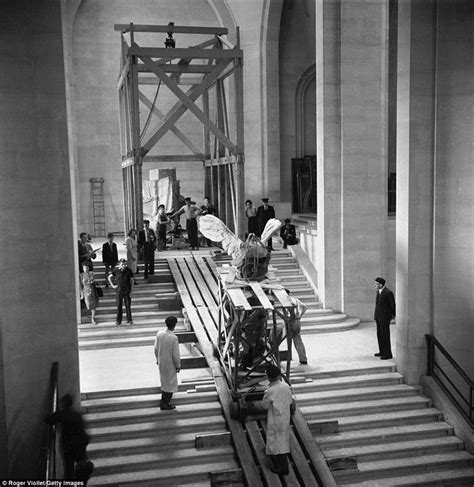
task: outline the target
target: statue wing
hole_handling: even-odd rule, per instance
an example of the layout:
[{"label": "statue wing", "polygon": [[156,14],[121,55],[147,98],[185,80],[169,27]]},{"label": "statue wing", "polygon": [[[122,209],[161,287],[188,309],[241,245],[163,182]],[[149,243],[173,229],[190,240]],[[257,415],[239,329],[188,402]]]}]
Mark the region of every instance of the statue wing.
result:
[{"label": "statue wing", "polygon": [[225,251],[235,260],[240,260],[243,256],[243,251],[244,243],[218,218],[210,214],[199,217],[199,230],[204,236],[212,241],[221,243],[224,251]]},{"label": "statue wing", "polygon": [[267,222],[260,238],[263,244],[265,244],[267,240],[271,237],[271,235],[282,227],[282,223],[279,219],[272,218]]}]

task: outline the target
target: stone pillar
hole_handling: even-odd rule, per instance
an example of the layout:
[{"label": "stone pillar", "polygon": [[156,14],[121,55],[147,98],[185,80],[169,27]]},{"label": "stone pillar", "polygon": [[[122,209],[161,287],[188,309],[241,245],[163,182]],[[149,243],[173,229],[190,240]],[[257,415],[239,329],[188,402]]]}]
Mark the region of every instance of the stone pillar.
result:
[{"label": "stone pillar", "polygon": [[371,282],[378,275],[384,275],[385,238],[387,214],[387,122],[388,24],[388,1],[343,0],[336,2],[316,2],[316,68],[318,195],[318,237],[320,242],[318,263],[319,277],[318,287],[325,306],[339,309],[364,319],[371,319],[375,300]]},{"label": "stone pillar", "polygon": [[340,111],[341,107],[340,73],[341,11],[339,2],[325,1],[317,1],[315,13],[316,45],[316,104],[317,168],[317,195],[318,239],[316,262],[318,273],[318,296],[326,307],[342,308],[341,293],[341,254],[342,250],[340,234],[341,218],[341,125]]},{"label": "stone pillar", "polygon": [[77,256],[74,237],[67,135],[66,106],[60,0],[12,0],[2,3],[2,14],[6,20],[0,33],[2,47],[0,91],[0,151],[2,155],[2,177],[0,181],[0,221],[2,229],[0,239],[2,276],[0,283],[0,478],[23,479],[44,478],[40,459],[45,445],[46,426],[43,420],[47,412],[51,363],[58,360],[60,368],[60,393],[71,392],[78,395],[79,386],[76,311],[76,266]]},{"label": "stone pillar", "polygon": [[396,227],[397,241],[396,254],[397,272],[396,279],[397,323],[396,344],[397,364],[407,383],[418,383],[420,375],[426,371],[426,344],[424,335],[431,332],[432,320],[432,255],[433,198],[434,123],[435,94],[434,90],[435,2],[402,0],[398,6],[398,65],[397,98],[397,204]]}]

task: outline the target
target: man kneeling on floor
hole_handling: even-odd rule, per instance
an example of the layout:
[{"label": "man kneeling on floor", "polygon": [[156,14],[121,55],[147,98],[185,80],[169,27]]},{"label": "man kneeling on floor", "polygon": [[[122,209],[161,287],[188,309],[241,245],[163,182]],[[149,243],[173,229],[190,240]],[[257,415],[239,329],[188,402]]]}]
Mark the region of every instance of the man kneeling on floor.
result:
[{"label": "man kneeling on floor", "polygon": [[154,349],[157,364],[159,369],[162,395],[160,405],[160,410],[170,410],[175,409],[175,406],[170,404],[173,393],[178,391],[178,387],[177,374],[180,370],[181,366],[178,339],[174,331],[177,321],[176,316],[170,316],[165,319],[166,328],[158,332],[155,340]]},{"label": "man kneeling on floor", "polygon": [[287,454],[290,452],[290,429],[291,411],[295,406],[292,396],[290,387],[286,382],[281,380],[281,371],[277,366],[270,364],[266,370],[269,382],[262,401],[263,408],[267,410],[267,426],[266,453],[272,461],[271,471],[279,475],[288,475],[289,471]]}]

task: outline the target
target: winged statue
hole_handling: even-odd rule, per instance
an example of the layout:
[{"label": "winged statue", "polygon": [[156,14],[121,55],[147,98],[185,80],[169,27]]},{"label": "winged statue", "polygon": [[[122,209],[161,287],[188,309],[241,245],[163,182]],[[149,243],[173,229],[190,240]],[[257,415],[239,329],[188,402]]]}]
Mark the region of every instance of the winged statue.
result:
[{"label": "winged statue", "polygon": [[269,220],[264,229],[260,238],[253,233],[249,234],[245,243],[240,239],[227,227],[223,221],[212,215],[204,215],[199,218],[199,230],[206,238],[212,241],[221,243],[223,250],[232,257],[232,264],[236,266],[240,278],[245,280],[258,281],[265,279],[268,270],[268,266],[270,258],[270,253],[266,247],[266,243],[273,233],[280,229],[282,225],[281,221],[274,218]]}]

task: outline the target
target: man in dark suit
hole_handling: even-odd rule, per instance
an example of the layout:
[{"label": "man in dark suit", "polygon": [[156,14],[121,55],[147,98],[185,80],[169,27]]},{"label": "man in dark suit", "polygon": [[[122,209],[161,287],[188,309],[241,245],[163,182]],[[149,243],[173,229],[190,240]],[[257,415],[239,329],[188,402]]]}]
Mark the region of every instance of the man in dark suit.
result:
[{"label": "man in dark suit", "polygon": [[139,231],[138,240],[138,250],[142,253],[144,261],[144,277],[146,278],[150,275],[154,275],[154,263],[156,244],[156,236],[154,231],[149,227],[150,223],[148,219],[143,221],[144,228]]},{"label": "man in dark suit", "polygon": [[105,277],[106,287],[109,287],[108,280],[108,276],[110,272],[114,269],[118,262],[118,253],[116,244],[114,241],[114,234],[110,232],[107,236],[108,240],[103,244],[102,249],[102,260],[105,267]]},{"label": "man in dark suit", "polygon": [[[259,231],[258,236],[261,236],[266,224],[270,219],[275,218],[275,212],[273,207],[268,205],[269,198],[262,198],[263,205],[259,206],[256,213],[258,224],[258,229]],[[269,237],[267,246],[268,250],[273,251],[272,243],[272,239]]]},{"label": "man in dark suit", "polygon": [[374,281],[377,291],[374,318],[377,328],[377,337],[379,348],[379,353],[374,354],[383,360],[392,359],[392,355],[390,337],[390,320],[395,317],[395,301],[393,292],[385,286],[385,279],[378,277]]}]

